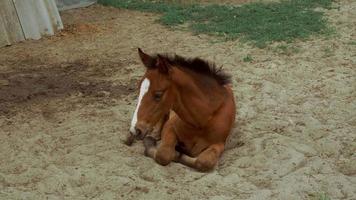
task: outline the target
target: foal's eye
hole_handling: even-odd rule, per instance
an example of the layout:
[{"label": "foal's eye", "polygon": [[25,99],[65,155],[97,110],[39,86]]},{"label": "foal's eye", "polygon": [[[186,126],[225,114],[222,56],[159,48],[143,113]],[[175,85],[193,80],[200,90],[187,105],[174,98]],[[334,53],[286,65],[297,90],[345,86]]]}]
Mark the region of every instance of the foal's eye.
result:
[{"label": "foal's eye", "polygon": [[160,101],[163,95],[163,91],[158,91],[154,93],[154,100],[159,101]]}]

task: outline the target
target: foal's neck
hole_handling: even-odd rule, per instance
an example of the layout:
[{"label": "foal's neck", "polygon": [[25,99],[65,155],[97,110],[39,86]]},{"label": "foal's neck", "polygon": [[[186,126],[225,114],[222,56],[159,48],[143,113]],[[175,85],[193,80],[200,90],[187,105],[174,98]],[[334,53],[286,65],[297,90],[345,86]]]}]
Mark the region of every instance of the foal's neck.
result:
[{"label": "foal's neck", "polygon": [[179,69],[175,70],[173,80],[177,87],[176,101],[173,105],[173,109],[183,121],[197,128],[201,128],[205,127],[213,116],[216,110],[220,108],[226,96],[226,91],[224,87],[220,85],[213,79],[205,75],[201,75],[187,70],[182,70]]}]

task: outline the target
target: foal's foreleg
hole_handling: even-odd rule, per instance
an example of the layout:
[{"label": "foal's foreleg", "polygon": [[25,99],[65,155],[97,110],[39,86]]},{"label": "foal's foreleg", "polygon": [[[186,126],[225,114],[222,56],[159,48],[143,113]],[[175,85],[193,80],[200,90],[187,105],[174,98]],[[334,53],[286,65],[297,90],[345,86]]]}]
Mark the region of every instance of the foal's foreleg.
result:
[{"label": "foal's foreleg", "polygon": [[148,137],[144,139],[145,153],[145,155],[152,158],[158,163],[162,165],[168,165],[171,161],[176,160],[179,155],[178,151],[176,153],[175,147],[177,143],[177,139],[175,134],[172,131],[168,130],[164,130],[162,133],[160,146],[157,149],[155,141],[152,138]]},{"label": "foal's foreleg", "polygon": [[194,158],[183,154],[182,153],[180,157],[178,157],[177,162],[179,162],[183,164],[196,169],[199,171],[203,171],[203,172],[212,170],[215,166],[224,150],[224,144],[222,143],[217,143],[219,144],[214,144],[210,146],[205,150],[201,153],[200,153],[198,157]]}]

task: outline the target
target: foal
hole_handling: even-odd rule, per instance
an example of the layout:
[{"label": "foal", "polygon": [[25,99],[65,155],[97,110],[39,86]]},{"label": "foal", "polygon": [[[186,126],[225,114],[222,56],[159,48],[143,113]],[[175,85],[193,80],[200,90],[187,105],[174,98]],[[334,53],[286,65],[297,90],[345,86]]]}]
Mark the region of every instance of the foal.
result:
[{"label": "foal", "polygon": [[[151,56],[138,49],[139,55],[146,69],[146,71],[141,81],[140,96],[133,122],[135,130],[131,130],[140,138],[144,138],[145,151],[145,155],[155,159],[158,164],[166,165],[173,161],[181,163],[194,168],[200,171],[207,171],[212,170],[218,161],[220,156],[224,150],[225,142],[231,131],[235,118],[236,111],[233,92],[231,88],[229,76],[216,67],[216,66],[198,58],[192,59],[188,59],[178,56],[171,57],[160,55]],[[161,144],[156,148],[156,141],[150,137],[144,137],[155,130],[159,130],[161,138]],[[158,128],[163,126],[162,131]]]}]

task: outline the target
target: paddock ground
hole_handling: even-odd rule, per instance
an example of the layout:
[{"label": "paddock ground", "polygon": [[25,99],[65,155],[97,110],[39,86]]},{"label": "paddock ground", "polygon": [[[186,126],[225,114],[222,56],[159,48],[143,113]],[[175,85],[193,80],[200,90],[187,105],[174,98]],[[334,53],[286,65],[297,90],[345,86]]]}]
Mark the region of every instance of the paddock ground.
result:
[{"label": "paddock ground", "polygon": [[[317,37],[288,44],[274,44],[262,50],[238,41],[217,42],[217,38],[166,28],[154,22],[159,15],[111,8],[97,5],[87,8],[62,12],[62,18],[66,25],[65,30],[55,36],[35,41],[28,41],[0,49],[0,200],[25,199],[209,199],[217,200],[240,199],[321,199],[325,197],[332,199],[356,199],[356,1],[346,0],[335,4],[339,9],[325,10],[327,17],[337,34],[329,38]],[[121,143],[128,133],[130,120],[136,103],[136,83],[144,71],[136,52],[138,46],[149,52],[169,52],[189,56],[200,56],[223,66],[233,77],[234,90],[238,107],[236,126],[228,143],[227,148],[216,169],[210,173],[200,173],[176,163],[163,167],[143,155],[143,147],[140,141],[129,147]],[[242,61],[248,54],[254,59],[250,62]],[[226,1],[234,4],[245,1]]]}]

